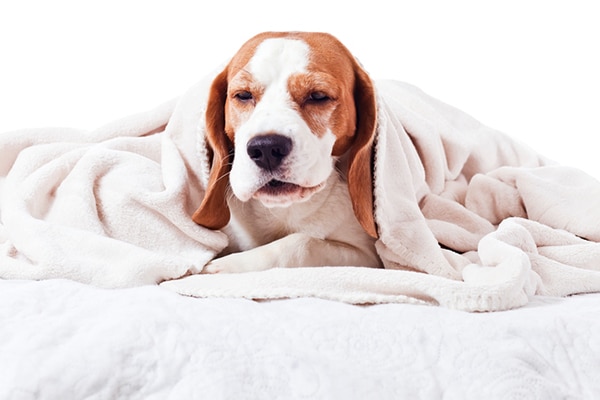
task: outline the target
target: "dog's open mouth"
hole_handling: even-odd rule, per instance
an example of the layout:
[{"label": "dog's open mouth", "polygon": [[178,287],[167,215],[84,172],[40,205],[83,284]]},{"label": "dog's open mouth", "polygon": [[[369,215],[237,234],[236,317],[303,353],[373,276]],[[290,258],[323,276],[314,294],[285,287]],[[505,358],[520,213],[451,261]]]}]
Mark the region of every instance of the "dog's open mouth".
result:
[{"label": "dog's open mouth", "polygon": [[276,196],[281,195],[285,195],[289,193],[292,193],[302,188],[300,186],[292,183],[280,181],[275,179],[273,179],[261,188],[258,192],[269,195],[274,195]]},{"label": "dog's open mouth", "polygon": [[273,179],[263,186],[255,193],[253,197],[258,199],[266,205],[279,206],[286,206],[292,203],[306,200],[321,189],[322,189],[325,183],[310,187],[305,187],[292,183]]}]

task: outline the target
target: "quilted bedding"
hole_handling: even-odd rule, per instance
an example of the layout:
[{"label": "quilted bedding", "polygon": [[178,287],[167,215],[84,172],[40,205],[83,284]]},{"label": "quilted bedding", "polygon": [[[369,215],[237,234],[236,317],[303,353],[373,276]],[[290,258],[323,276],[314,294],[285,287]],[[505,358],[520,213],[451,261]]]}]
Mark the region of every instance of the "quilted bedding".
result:
[{"label": "quilted bedding", "polygon": [[523,308],[495,313],[468,313],[439,307],[405,304],[359,306],[312,298],[256,302],[243,299],[201,299],[184,297],[155,286],[106,290],[66,280],[26,281],[0,281],[0,399],[414,399],[591,399],[600,397],[600,294],[592,294],[560,298],[537,296]]}]

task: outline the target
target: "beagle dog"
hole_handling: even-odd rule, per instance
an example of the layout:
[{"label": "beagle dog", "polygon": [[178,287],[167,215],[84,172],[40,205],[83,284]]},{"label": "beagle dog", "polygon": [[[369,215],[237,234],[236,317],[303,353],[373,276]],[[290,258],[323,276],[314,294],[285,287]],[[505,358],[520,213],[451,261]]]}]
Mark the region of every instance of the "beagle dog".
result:
[{"label": "beagle dog", "polygon": [[210,89],[206,113],[206,138],[211,164],[210,176],[203,201],[192,217],[195,222],[210,229],[221,230],[229,236],[229,246],[203,269],[203,273],[256,271],[277,267],[335,266],[382,266],[374,246],[377,235],[373,212],[372,167],[372,151],[377,115],[373,83],[346,47],[330,34],[297,32],[270,32],[257,35],[244,44],[222,72],[216,76]]}]

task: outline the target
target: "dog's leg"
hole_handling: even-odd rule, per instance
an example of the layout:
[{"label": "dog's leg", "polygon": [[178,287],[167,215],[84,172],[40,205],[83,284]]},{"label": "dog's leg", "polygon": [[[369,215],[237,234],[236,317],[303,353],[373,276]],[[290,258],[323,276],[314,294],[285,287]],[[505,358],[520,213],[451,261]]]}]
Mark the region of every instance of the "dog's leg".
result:
[{"label": "dog's leg", "polygon": [[259,271],[277,267],[340,266],[359,266],[380,267],[381,263],[376,255],[369,251],[345,243],[318,239],[302,233],[295,233],[265,245],[249,250],[214,259],[204,267],[201,273],[225,273]]}]

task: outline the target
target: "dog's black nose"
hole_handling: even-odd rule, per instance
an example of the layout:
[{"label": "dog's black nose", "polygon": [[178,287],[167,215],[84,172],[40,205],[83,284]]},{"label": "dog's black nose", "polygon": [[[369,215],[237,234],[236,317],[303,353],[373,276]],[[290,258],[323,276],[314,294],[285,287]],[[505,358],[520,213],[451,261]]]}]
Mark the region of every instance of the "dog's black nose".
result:
[{"label": "dog's black nose", "polygon": [[254,137],[247,143],[247,152],[250,158],[262,169],[273,170],[277,168],[285,157],[292,151],[292,141],[288,137],[276,134],[269,134]]}]

